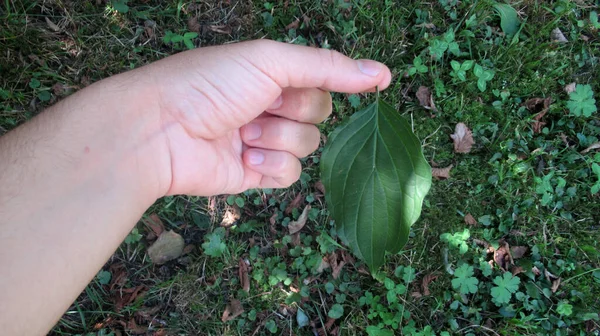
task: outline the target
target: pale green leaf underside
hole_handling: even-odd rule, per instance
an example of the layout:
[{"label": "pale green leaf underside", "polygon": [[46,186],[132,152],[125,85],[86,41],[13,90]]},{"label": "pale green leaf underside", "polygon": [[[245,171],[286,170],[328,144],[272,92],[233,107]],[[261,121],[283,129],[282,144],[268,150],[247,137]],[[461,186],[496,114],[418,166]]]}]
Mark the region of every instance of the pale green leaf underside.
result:
[{"label": "pale green leaf underside", "polygon": [[323,153],[321,161],[322,181],[326,190],[326,198],[332,216],[336,223],[337,233],[359,258],[363,259],[373,271],[383,264],[385,252],[396,253],[407,243],[410,227],[419,218],[423,200],[431,185],[431,170],[422,153],[420,143],[407,121],[403,119],[393,107],[379,99],[367,108],[354,114],[347,123],[339,127],[333,132]]},{"label": "pale green leaf underside", "polygon": [[507,4],[495,4],[494,7],[498,13],[500,17],[501,22],[501,28],[503,32],[507,35],[514,35],[518,31],[520,23],[518,17],[516,10]]}]

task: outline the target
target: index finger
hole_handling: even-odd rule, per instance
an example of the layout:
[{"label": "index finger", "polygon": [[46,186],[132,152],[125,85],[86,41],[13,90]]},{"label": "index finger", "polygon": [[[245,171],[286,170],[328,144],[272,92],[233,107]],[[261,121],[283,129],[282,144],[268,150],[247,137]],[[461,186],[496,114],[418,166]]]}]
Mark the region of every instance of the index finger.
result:
[{"label": "index finger", "polygon": [[391,73],[388,67],[379,62],[365,59],[354,60],[336,51],[325,49],[301,46],[267,40],[258,40],[245,43],[258,45],[253,48],[241,48],[241,56],[282,88],[292,87],[297,88],[319,88],[324,90],[348,93],[357,93],[371,90],[377,87],[382,90],[388,87],[391,81]]}]

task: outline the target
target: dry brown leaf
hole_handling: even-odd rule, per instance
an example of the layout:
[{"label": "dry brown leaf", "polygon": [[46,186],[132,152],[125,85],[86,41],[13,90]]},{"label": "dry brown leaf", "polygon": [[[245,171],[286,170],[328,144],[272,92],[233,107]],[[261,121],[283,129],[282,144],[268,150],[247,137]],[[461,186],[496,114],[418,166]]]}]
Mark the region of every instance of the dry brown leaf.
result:
[{"label": "dry brown leaf", "polygon": [[423,277],[421,285],[423,293],[424,296],[428,296],[431,294],[429,288],[429,284],[433,281],[438,278],[438,275],[434,274],[436,273],[432,273],[427,275],[426,275]]},{"label": "dry brown leaf", "polygon": [[147,290],[146,286],[142,285],[134,287],[115,291],[111,297],[114,304],[114,308],[117,313],[124,307],[131,303],[137,298],[145,294]]},{"label": "dry brown leaf", "polygon": [[298,19],[296,19],[285,27],[285,30],[296,29],[299,27],[300,20]]},{"label": "dry brown leaf", "polygon": [[474,226],[478,224],[477,220],[469,213],[467,213],[464,218],[464,220],[467,225]]},{"label": "dry brown leaf", "polygon": [[561,278],[557,278],[559,279],[555,279],[552,283],[552,285],[551,289],[552,293],[556,293],[556,292],[560,286],[561,282]]},{"label": "dry brown leaf", "polygon": [[241,214],[239,208],[235,206],[228,206],[224,215],[222,221],[220,225],[223,227],[230,227],[240,218]]},{"label": "dry brown leaf", "polygon": [[597,143],[594,143],[585,149],[580,152],[582,154],[586,154],[592,150],[600,148],[600,142],[595,142]]},{"label": "dry brown leaf", "polygon": [[435,177],[439,179],[446,179],[450,177],[450,171],[453,167],[452,163],[450,166],[443,168],[432,168],[432,177]]},{"label": "dry brown leaf", "polygon": [[278,215],[279,214],[275,213],[270,217],[269,221],[270,223],[269,229],[271,234],[276,234],[277,232],[276,228],[277,226],[277,221]]},{"label": "dry brown leaf", "polygon": [[422,297],[423,296],[419,291],[415,291],[413,292],[409,295],[413,298],[417,299]]},{"label": "dry brown leaf", "polygon": [[519,259],[523,257],[528,250],[528,247],[526,246],[511,246],[510,249],[511,255],[513,259]]},{"label": "dry brown leaf", "polygon": [[148,327],[144,325],[141,326],[136,323],[134,318],[130,318],[125,327],[126,331],[130,333],[135,335],[138,334],[146,334]]},{"label": "dry brown leaf", "polygon": [[328,258],[324,256],[316,270],[318,272],[316,273],[321,273],[326,269],[330,268],[330,263],[329,265]]},{"label": "dry brown leaf", "polygon": [[163,233],[164,229],[164,225],[160,219],[157,214],[153,213],[149,217],[142,219],[143,224],[150,229],[155,236],[158,237]]},{"label": "dry brown leaf", "polygon": [[342,270],[346,263],[346,259],[344,255],[343,254],[347,252],[343,251],[341,251],[343,260],[338,262],[337,254],[333,253],[329,261],[331,265],[332,269],[332,276],[334,279],[338,279]]},{"label": "dry brown leaf", "polygon": [[542,273],[541,272],[537,267],[538,266],[534,266],[532,269],[532,272],[537,276],[538,276]]},{"label": "dry brown leaf", "polygon": [[316,189],[322,193],[323,194],[325,194],[325,189],[323,184],[322,181],[319,181],[314,184],[315,189]]},{"label": "dry brown leaf", "polygon": [[302,193],[298,193],[296,196],[290,203],[286,208],[284,212],[286,213],[284,214],[291,214],[293,210],[294,209],[300,207],[301,204],[303,203],[304,197]]},{"label": "dry brown leaf", "polygon": [[420,105],[426,109],[430,109],[434,111],[437,111],[435,104],[433,100],[431,92],[429,88],[424,86],[420,86],[416,92],[416,96],[418,100]]},{"label": "dry brown leaf", "polygon": [[190,253],[194,251],[195,247],[195,245],[193,244],[189,244],[185,246],[182,252],[182,255],[185,255]]},{"label": "dry brown leaf", "polygon": [[61,30],[61,28],[50,20],[48,17],[45,17],[45,20],[48,26],[52,31],[56,32],[60,32]]},{"label": "dry brown leaf", "polygon": [[228,305],[227,304],[225,311],[223,312],[222,319],[221,317],[222,322],[226,322],[234,319],[240,315],[244,312],[244,310],[240,301],[236,299],[232,299]]},{"label": "dry brown leaf", "polygon": [[309,210],[311,209],[311,205],[307,205],[299,217],[297,221],[291,221],[288,225],[288,229],[290,234],[294,234],[298,232],[303,228],[306,223],[308,215]]},{"label": "dry brown leaf", "polygon": [[197,16],[193,16],[188,19],[187,24],[188,30],[192,32],[201,33],[201,25],[198,21],[198,17]]},{"label": "dry brown leaf", "polygon": [[508,256],[508,251],[506,247],[504,246],[500,246],[494,253],[494,260],[499,267],[500,267],[502,271],[506,271],[507,262]]},{"label": "dry brown leaf", "polygon": [[575,91],[576,89],[576,83],[574,82],[569,84],[568,84],[564,87],[564,91],[568,94],[569,94]]},{"label": "dry brown leaf", "polygon": [[162,264],[168,261],[178,258],[183,252],[184,247],[185,243],[183,238],[178,234],[172,231],[166,231],[161,234],[158,238],[148,249],[148,254],[153,263],[158,264]]},{"label": "dry brown leaf", "polygon": [[519,266],[514,266],[516,267],[513,267],[511,271],[514,277],[515,276],[519,274],[524,272],[524,271],[523,267]]},{"label": "dry brown leaf", "polygon": [[240,258],[238,263],[239,269],[238,267],[238,272],[239,280],[242,286],[242,289],[247,293],[248,293],[250,289],[250,285],[248,273],[249,269],[248,270],[248,265],[244,260]]},{"label": "dry brown leaf", "polygon": [[551,40],[554,42],[563,43],[567,43],[568,41],[560,29],[557,27],[551,31]]},{"label": "dry brown leaf", "polygon": [[457,153],[469,153],[472,147],[475,143],[473,139],[471,130],[463,123],[458,123],[455,127],[455,133],[450,135],[453,140],[454,144],[454,151]]}]

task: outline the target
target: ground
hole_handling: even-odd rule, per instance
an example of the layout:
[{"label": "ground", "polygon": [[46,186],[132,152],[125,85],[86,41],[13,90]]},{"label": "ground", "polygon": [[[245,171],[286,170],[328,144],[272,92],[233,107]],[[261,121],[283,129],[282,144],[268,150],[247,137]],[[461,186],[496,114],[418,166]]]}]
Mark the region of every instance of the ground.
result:
[{"label": "ground", "polygon": [[[600,303],[600,166],[600,123],[594,99],[600,93],[598,0],[510,1],[510,8],[492,0],[378,1],[185,1],[119,0],[75,1],[63,0],[29,1],[5,0],[0,7],[0,135],[39,113],[47,106],[96,81],[190,48],[263,38],[338,50],[353,58],[373,58],[388,64],[394,75],[391,87],[380,94],[410,123],[421,142],[425,158],[435,168],[453,167],[448,171],[438,171],[418,221],[412,227],[408,244],[397,254],[387,256],[382,269],[372,272],[339,241],[325,203],[319,172],[320,150],[304,160],[301,180],[286,190],[250,190],[242,194],[203,198],[176,196],[159,199],[50,333],[54,335],[117,335],[280,335],[438,335],[461,334],[481,335],[598,334]],[[334,114],[321,125],[324,145],[333,128],[374,100],[374,94],[354,95],[333,94]],[[184,238],[184,255],[160,265],[154,264],[146,253],[161,232],[171,230]],[[451,136],[460,122],[472,130],[473,148],[455,147]],[[298,234],[289,234],[289,224],[297,221],[307,205],[306,222]]]}]

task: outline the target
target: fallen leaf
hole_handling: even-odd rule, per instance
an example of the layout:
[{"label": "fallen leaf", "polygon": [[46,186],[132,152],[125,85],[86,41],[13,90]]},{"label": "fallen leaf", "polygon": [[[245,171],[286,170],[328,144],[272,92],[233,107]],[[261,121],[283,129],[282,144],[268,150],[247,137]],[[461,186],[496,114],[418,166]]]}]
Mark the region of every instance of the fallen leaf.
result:
[{"label": "fallen leaf", "polygon": [[506,271],[506,261],[508,254],[508,252],[504,245],[499,247],[499,248],[495,250],[494,255],[494,260],[499,267],[500,267],[502,271]]},{"label": "fallen leaf", "polygon": [[453,140],[454,144],[454,151],[457,153],[469,153],[474,143],[475,143],[473,139],[471,130],[463,123],[458,123],[455,128],[455,133],[450,135]]},{"label": "fallen leaf", "polygon": [[112,264],[109,268],[109,270],[112,275],[111,280],[109,284],[109,290],[112,291],[118,288],[122,288],[127,281],[127,272],[125,267],[123,263]]},{"label": "fallen leaf", "polygon": [[223,34],[231,34],[232,32],[232,28],[226,25],[210,25],[209,28],[212,32]]},{"label": "fallen leaf", "polygon": [[198,18],[197,16],[193,16],[189,18],[187,22],[187,26],[189,31],[199,33],[201,32],[201,25],[198,20]]},{"label": "fallen leaf", "polygon": [[240,218],[241,214],[239,208],[234,206],[228,206],[224,215],[222,221],[220,225],[223,227],[230,227]]},{"label": "fallen leaf", "polygon": [[56,32],[60,32],[61,30],[61,28],[57,25],[52,22],[48,17],[45,17],[45,20],[48,26],[52,31]]},{"label": "fallen leaf", "polygon": [[423,27],[429,29],[434,29],[437,27],[432,23],[422,23],[420,24],[414,25],[414,27],[421,28]]},{"label": "fallen leaf", "polygon": [[464,220],[467,225],[474,226],[478,224],[477,220],[469,213],[467,213],[464,218]]},{"label": "fallen leaf", "polygon": [[423,277],[421,285],[423,293],[424,296],[428,296],[431,294],[429,288],[429,284],[433,281],[438,278],[438,275],[432,273],[427,275],[426,275]]},{"label": "fallen leaf", "polygon": [[299,27],[300,20],[298,19],[296,19],[285,27],[285,30],[296,29]]},{"label": "fallen leaf", "polygon": [[574,82],[569,84],[568,84],[564,87],[564,91],[568,94],[569,94],[575,91],[576,89],[576,83]]},{"label": "fallen leaf", "polygon": [[557,278],[559,279],[555,279],[552,283],[552,285],[551,289],[552,293],[556,293],[556,292],[560,286],[561,282],[561,278]]},{"label": "fallen leaf", "polygon": [[147,326],[140,326],[136,323],[134,318],[131,318],[127,323],[126,328],[125,326],[126,331],[127,331],[132,334],[144,334],[147,332],[148,328]]},{"label": "fallen leaf", "polygon": [[290,234],[294,234],[298,232],[305,226],[307,219],[309,210],[311,209],[311,205],[307,205],[299,217],[297,221],[291,221],[288,225],[288,229]]},{"label": "fallen leaf", "polygon": [[523,257],[528,250],[528,247],[526,246],[511,246],[510,249],[511,255],[513,259],[519,259]]},{"label": "fallen leaf", "polygon": [[270,225],[269,229],[271,234],[276,234],[277,232],[276,228],[277,224],[278,213],[274,213],[269,219]]},{"label": "fallen leaf", "polygon": [[419,291],[416,291],[412,292],[410,296],[413,298],[417,299],[422,297],[423,296]]},{"label": "fallen leaf", "polygon": [[516,267],[513,267],[511,271],[514,277],[515,276],[519,274],[524,272],[524,271],[523,267],[519,266],[514,266]]},{"label": "fallen leaf", "polygon": [[136,311],[134,315],[145,321],[149,322],[153,320],[158,312],[160,311],[162,307],[160,306],[156,306],[154,307],[144,307]]},{"label": "fallen leaf", "polygon": [[284,214],[291,214],[293,210],[294,209],[299,207],[302,203],[304,199],[304,197],[302,193],[298,193],[296,196],[290,203],[286,208],[284,212],[286,213]]},{"label": "fallen leaf", "polygon": [[195,245],[193,244],[189,244],[185,246],[182,252],[182,255],[185,255],[190,253],[194,251],[195,247]]},{"label": "fallen leaf", "polygon": [[240,282],[242,286],[242,289],[247,293],[248,293],[250,289],[250,285],[248,273],[248,265],[243,259],[239,259],[238,266],[239,266],[238,270],[238,274]]},{"label": "fallen leaf", "polygon": [[443,168],[432,168],[432,176],[437,178],[440,179],[446,179],[450,177],[450,171],[453,167],[452,163],[450,166]]},{"label": "fallen leaf", "polygon": [[317,273],[321,273],[326,269],[330,268],[330,263],[329,265],[328,259],[327,257],[323,257],[320,264],[319,265],[316,270]]},{"label": "fallen leaf", "polygon": [[595,142],[597,143],[594,143],[579,153],[583,154],[586,154],[592,150],[600,148],[600,142]]},{"label": "fallen leaf", "polygon": [[434,104],[431,92],[429,88],[424,86],[420,86],[416,92],[416,96],[418,100],[420,105],[426,109],[430,109],[434,111],[437,111],[435,104]]},{"label": "fallen leaf", "polygon": [[563,43],[567,43],[568,41],[560,29],[557,27],[551,31],[551,40],[554,42]]},{"label": "fallen leaf", "polygon": [[[332,276],[334,279],[338,279],[342,270],[346,263],[346,258],[342,255],[343,260],[338,262],[337,253],[333,253],[329,259],[329,262],[332,268]],[[342,250],[342,254],[346,253]]]},{"label": "fallen leaf", "polygon": [[541,273],[539,269],[538,270],[537,266],[535,266],[532,268],[532,272],[537,276],[539,276]]},{"label": "fallen leaf", "polygon": [[323,194],[325,194],[325,189],[323,183],[320,181],[319,181],[314,184],[314,187]]},{"label": "fallen leaf", "polygon": [[225,311],[223,312],[222,319],[221,317],[222,322],[226,322],[234,319],[240,315],[244,312],[244,310],[240,301],[236,299],[232,299],[228,305],[227,304]]},{"label": "fallen leaf", "polygon": [[149,217],[145,218],[142,219],[142,223],[151,230],[153,234],[157,237],[158,237],[163,233],[164,229],[164,225],[160,219],[157,214],[153,213]]},{"label": "fallen leaf", "polygon": [[140,285],[135,287],[114,291],[111,297],[114,304],[114,308],[117,313],[124,307],[132,303],[135,299],[144,294],[147,290],[146,286]]},{"label": "fallen leaf", "polygon": [[532,98],[527,100],[523,105],[529,110],[533,112],[538,112],[533,118],[532,122],[533,126],[532,127],[534,134],[540,133],[543,127],[547,123],[541,120],[546,114],[549,110],[550,104],[552,103],[552,99],[549,97],[545,98]]},{"label": "fallen leaf", "polygon": [[148,249],[148,254],[152,262],[159,265],[171,260],[178,258],[183,252],[184,247],[185,243],[183,238],[178,234],[172,231],[164,231],[158,238]]}]

